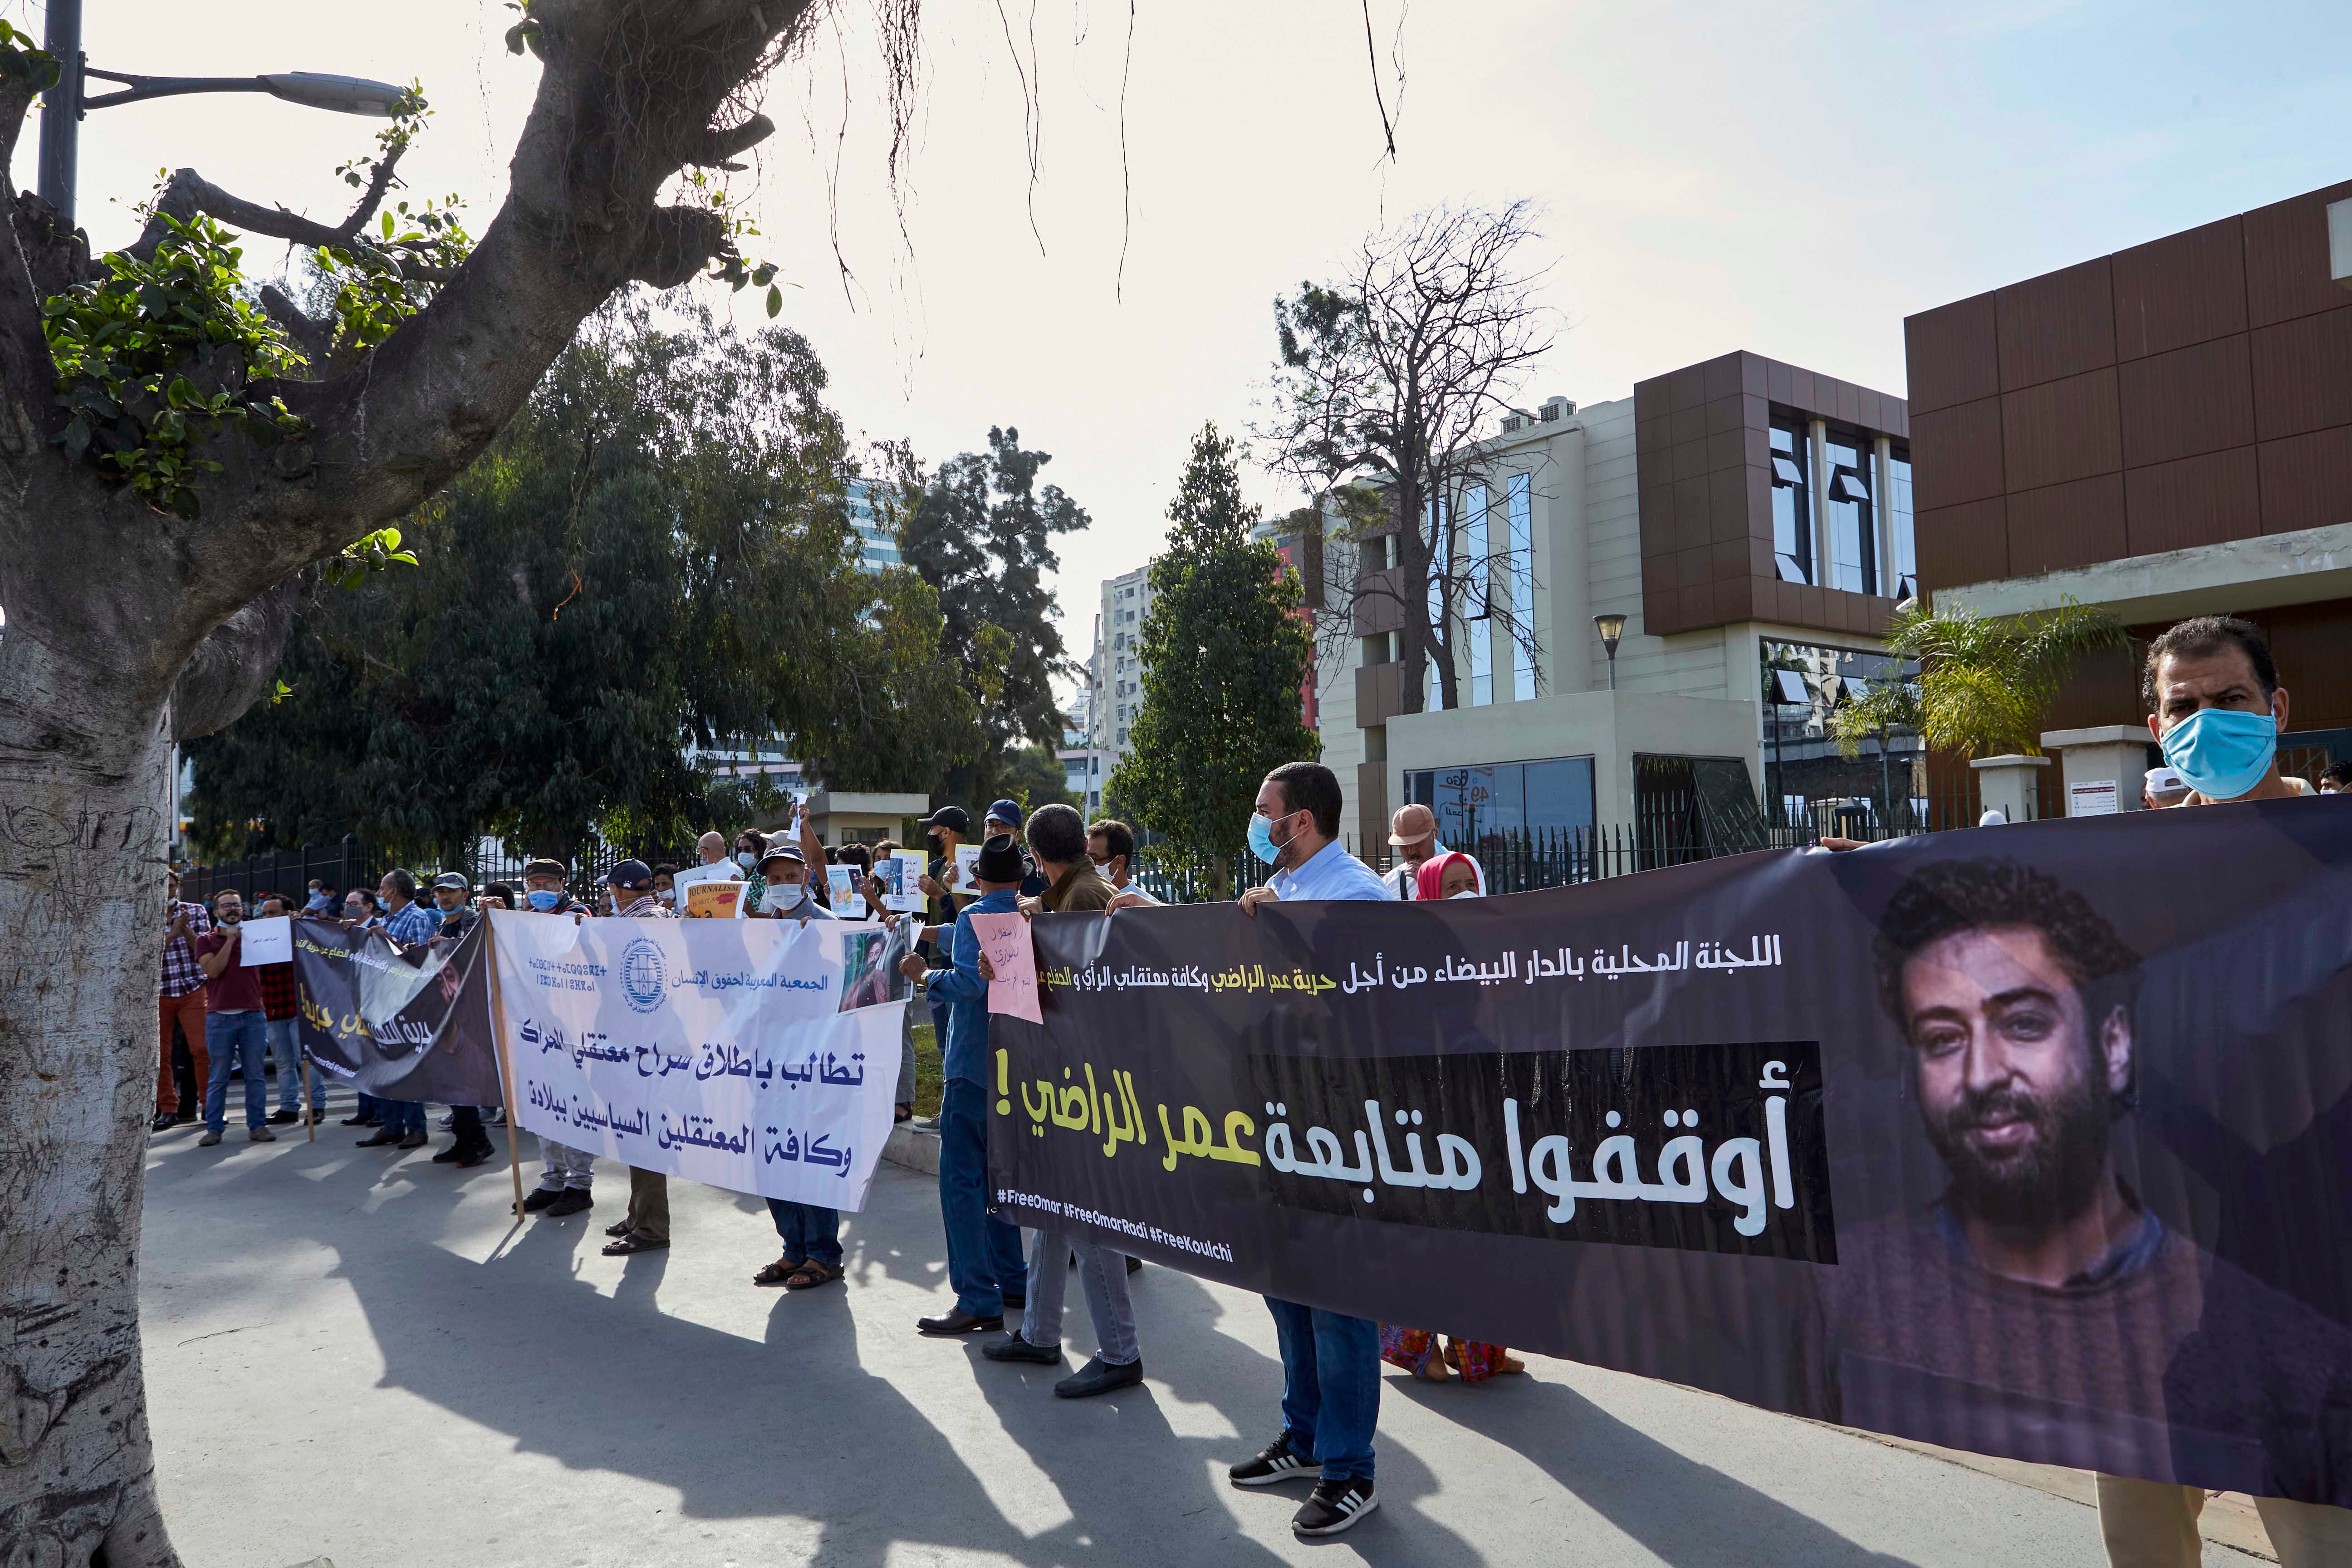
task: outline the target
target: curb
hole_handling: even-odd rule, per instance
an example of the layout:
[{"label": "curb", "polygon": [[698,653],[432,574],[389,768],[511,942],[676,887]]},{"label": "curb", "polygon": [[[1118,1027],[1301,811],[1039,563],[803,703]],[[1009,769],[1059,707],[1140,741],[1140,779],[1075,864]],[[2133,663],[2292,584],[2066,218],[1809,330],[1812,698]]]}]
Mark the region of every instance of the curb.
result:
[{"label": "curb", "polygon": [[940,1139],[936,1131],[918,1131],[912,1123],[899,1123],[893,1126],[881,1158],[921,1173],[936,1174],[940,1167]]}]

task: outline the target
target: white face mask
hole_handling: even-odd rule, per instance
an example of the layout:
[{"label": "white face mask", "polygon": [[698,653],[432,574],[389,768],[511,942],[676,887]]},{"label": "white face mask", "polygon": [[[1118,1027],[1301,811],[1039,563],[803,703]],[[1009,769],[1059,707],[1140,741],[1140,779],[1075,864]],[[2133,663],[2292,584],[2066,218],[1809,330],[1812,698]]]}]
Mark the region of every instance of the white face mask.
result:
[{"label": "white face mask", "polygon": [[674,904],[676,900],[676,893],[674,889],[659,889],[656,894],[657,900],[665,905]]},{"label": "white face mask", "polygon": [[789,908],[796,906],[806,895],[806,885],[798,883],[769,883],[766,889],[765,900],[775,907]]},{"label": "white face mask", "polygon": [[1466,889],[1449,896],[1448,901],[1454,900],[1476,898],[1480,896],[1475,889]]},{"label": "white face mask", "polygon": [[740,867],[749,869],[754,866],[754,856],[751,850],[738,850],[732,858]]}]

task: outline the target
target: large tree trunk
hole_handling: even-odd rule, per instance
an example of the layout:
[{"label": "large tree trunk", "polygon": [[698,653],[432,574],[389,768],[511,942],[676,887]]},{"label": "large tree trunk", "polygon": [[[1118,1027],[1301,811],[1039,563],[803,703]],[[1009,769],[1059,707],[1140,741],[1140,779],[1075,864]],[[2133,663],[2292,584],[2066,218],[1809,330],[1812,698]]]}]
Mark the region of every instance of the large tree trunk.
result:
[{"label": "large tree trunk", "polygon": [[38,646],[12,617],[0,718],[0,1548],[8,1564],[177,1564],[158,1510],[144,1402],[137,1299],[144,1136],[158,1068],[153,992],[163,907],[169,754],[164,707],[125,700],[115,681]]}]

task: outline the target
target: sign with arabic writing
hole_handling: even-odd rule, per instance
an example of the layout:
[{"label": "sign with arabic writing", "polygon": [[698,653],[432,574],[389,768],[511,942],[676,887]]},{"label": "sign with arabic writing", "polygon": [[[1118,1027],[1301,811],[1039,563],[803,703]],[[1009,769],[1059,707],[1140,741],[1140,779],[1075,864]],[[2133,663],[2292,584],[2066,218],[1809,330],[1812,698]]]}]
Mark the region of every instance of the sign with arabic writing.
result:
[{"label": "sign with arabic writing", "polygon": [[331,921],[291,917],[302,1045],[320,1066],[370,1095],[391,1100],[453,1104],[496,1104],[504,1100],[490,1027],[482,959],[485,937],[478,924],[463,939],[398,947],[378,930],[352,930]]},{"label": "sign with arabic writing", "polygon": [[500,1002],[499,1036],[512,1058],[519,1124],[570,1146],[728,1189],[858,1211],[892,1120],[905,983],[896,971],[905,932],[835,921],[584,919],[492,911]]},{"label": "sign with arabic writing", "polygon": [[2034,1462],[2352,1507],[2352,811],[2294,801],[1948,832],[1859,851],[1754,854],[1549,891],[1474,900],[1155,908],[1036,919],[1043,1023],[992,1020],[990,1185],[996,1212],[1276,1297],[1696,1385],[1769,1408]]}]

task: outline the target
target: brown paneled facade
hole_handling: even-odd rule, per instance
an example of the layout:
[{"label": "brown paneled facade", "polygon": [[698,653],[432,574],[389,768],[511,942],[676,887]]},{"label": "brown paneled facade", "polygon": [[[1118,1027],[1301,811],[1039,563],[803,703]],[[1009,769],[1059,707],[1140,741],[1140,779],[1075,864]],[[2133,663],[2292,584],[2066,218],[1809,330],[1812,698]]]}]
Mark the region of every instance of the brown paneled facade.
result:
[{"label": "brown paneled facade", "polygon": [[1906,321],[1919,575],[1926,592],[2352,521],[2352,294],[2331,282],[2325,208],[2352,195],[2348,182],[1926,311]]},{"label": "brown paneled facade", "polygon": [[[1742,351],[1637,383],[1634,389],[1644,631],[1660,637],[1753,620],[1864,636],[1882,634],[1896,598],[1820,585],[1825,574],[1812,565],[1811,549],[1801,568],[1783,565],[1775,549],[1773,429],[1776,421],[1802,429],[1817,419],[1869,451],[1880,436],[1906,446],[1912,437],[1905,399]],[[1892,563],[1877,563],[1880,580],[1892,580]],[[1876,493],[1874,507],[1887,506],[1893,498]]]}]

